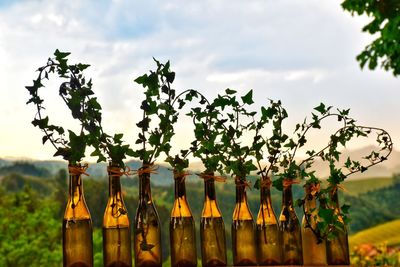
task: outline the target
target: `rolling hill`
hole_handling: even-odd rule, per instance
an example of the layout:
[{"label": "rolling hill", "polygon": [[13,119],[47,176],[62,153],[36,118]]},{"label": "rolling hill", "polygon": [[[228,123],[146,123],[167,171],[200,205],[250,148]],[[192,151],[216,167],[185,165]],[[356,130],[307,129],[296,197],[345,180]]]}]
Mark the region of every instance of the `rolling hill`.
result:
[{"label": "rolling hill", "polygon": [[349,237],[350,246],[352,247],[357,246],[361,244],[369,243],[378,245],[379,244],[386,243],[390,246],[396,245],[400,245],[400,219],[381,224],[377,226],[363,230]]}]

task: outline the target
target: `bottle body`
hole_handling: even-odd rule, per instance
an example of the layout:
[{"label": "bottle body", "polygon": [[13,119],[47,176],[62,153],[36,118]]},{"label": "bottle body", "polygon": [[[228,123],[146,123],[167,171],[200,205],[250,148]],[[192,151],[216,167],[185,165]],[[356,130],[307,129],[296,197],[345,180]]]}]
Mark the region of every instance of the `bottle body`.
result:
[{"label": "bottle body", "polygon": [[150,181],[150,173],[144,172],[139,175],[139,201],[135,217],[134,232],[134,250],[135,266],[140,267],[162,267],[161,241],[161,226],[159,217],[151,198]]},{"label": "bottle body", "polygon": [[258,262],[261,265],[277,265],[281,264],[282,258],[282,252],[280,240],[280,234],[278,221],[274,212],[271,201],[270,188],[270,180],[268,179],[269,183],[261,183],[260,196],[261,201],[256,223],[257,233],[256,232],[257,238]]},{"label": "bottle body", "polygon": [[[217,205],[215,191],[214,179],[210,178],[205,178],[204,184],[205,188],[205,199],[202,214],[200,226],[201,247],[202,259],[202,266],[206,267],[221,266],[226,266],[227,264],[226,245],[225,228],[221,213]],[[208,176],[213,176],[212,174]]]},{"label": "bottle body", "polygon": [[236,178],[236,203],[235,208],[233,213],[232,232],[232,240],[233,264],[236,266],[253,266],[257,265],[257,250],[255,236],[255,226],[254,222],[253,217],[249,208],[246,194],[245,190],[246,188],[246,181]]},{"label": "bottle body", "polygon": [[337,188],[331,192],[331,200],[334,206],[335,213],[339,215],[338,219],[343,223],[343,227],[342,231],[337,231],[337,235],[334,240],[327,241],[327,261],[329,265],[349,265],[350,263],[349,251],[348,236],[346,225],[344,223],[343,219],[340,215],[340,209]]},{"label": "bottle body", "polygon": [[176,267],[193,267],[197,266],[196,238],[195,235],[195,223],[186,197],[185,182],[185,174],[174,172],[175,188],[175,198],[172,211],[171,210],[170,227],[170,238],[171,260],[171,266]]},{"label": "bottle body", "polygon": [[317,222],[319,221],[317,205],[316,204],[316,200],[314,196],[317,191],[314,189],[317,188],[315,184],[305,184],[305,191],[306,194],[304,206],[305,204],[305,214],[302,220],[302,238],[303,260],[305,265],[314,266],[312,265],[320,266],[327,265],[326,246],[326,240],[318,240],[312,229],[314,229],[314,231],[318,231],[317,226]]},{"label": "bottle body", "polygon": [[103,219],[103,261],[105,267],[112,267],[116,266],[125,267],[131,267],[132,264],[130,224],[127,211],[123,199],[120,181],[121,174],[120,167],[112,164],[108,167],[109,183],[109,196]]},{"label": "bottle body", "polygon": [[282,199],[282,209],[281,213],[279,217],[279,222],[281,238],[282,250],[282,264],[287,265],[302,265],[303,263],[302,241],[301,234],[301,227],[298,218],[294,209],[293,202],[291,186],[292,183],[290,181],[284,180],[283,194]]},{"label": "bottle body", "polygon": [[63,267],[93,267],[93,252],[92,229],[92,222],[90,214],[86,204],[83,192],[83,187],[81,174],[84,173],[85,168],[78,164],[79,165],[69,165],[69,195],[66,209],[64,215],[62,228],[63,242]]}]

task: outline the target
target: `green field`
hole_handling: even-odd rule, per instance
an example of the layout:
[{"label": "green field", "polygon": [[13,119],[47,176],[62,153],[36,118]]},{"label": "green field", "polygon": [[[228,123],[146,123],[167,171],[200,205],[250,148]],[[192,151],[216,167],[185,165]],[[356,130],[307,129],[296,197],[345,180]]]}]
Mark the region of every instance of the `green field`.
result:
[{"label": "green field", "polygon": [[376,177],[378,178],[360,179],[355,179],[348,181],[344,181],[343,185],[345,189],[345,193],[353,196],[357,196],[360,194],[379,189],[387,187],[389,187],[394,184],[393,183],[393,178],[391,177]]},{"label": "green field", "polygon": [[363,230],[349,237],[350,246],[353,247],[362,244],[368,243],[373,244],[377,244],[375,245],[386,243],[390,246],[396,245],[400,245],[400,219],[398,219],[393,221],[381,224],[377,226]]}]

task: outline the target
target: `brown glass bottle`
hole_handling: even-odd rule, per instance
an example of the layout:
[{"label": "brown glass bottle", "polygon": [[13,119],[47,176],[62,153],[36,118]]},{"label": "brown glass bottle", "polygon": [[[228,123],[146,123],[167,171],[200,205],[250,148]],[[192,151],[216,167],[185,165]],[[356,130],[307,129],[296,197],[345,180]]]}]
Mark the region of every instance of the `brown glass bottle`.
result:
[{"label": "brown glass bottle", "polygon": [[[349,253],[348,236],[347,230],[345,224],[343,231],[337,231],[338,236],[332,241],[327,241],[327,259],[328,265],[349,265],[350,263]],[[339,215],[338,219],[343,223],[344,223],[343,219],[340,215],[340,209],[337,188],[331,192],[330,197],[335,209],[335,213]]]},{"label": "brown glass bottle", "polygon": [[281,255],[282,251],[280,241],[280,235],[279,226],[271,201],[271,197],[270,188],[271,182],[269,178],[263,178],[261,184],[260,193],[260,197],[261,201],[256,223],[257,233],[257,239],[258,261],[259,265],[280,265],[282,256]]},{"label": "brown glass bottle", "polygon": [[122,267],[132,267],[130,224],[126,208],[123,199],[121,189],[120,178],[122,174],[121,169],[117,164],[110,163],[107,170],[109,177],[109,196],[103,219],[103,261],[105,267],[113,267],[117,266]]},{"label": "brown glass bottle", "polygon": [[170,239],[171,261],[171,266],[176,267],[193,267],[197,266],[196,240],[195,235],[195,223],[186,197],[185,180],[185,174],[174,172],[175,188],[175,198],[171,214],[170,225]]},{"label": "brown glass bottle", "polygon": [[203,267],[226,266],[227,264],[226,246],[225,229],[221,213],[217,205],[215,190],[215,182],[213,178],[213,173],[208,173],[204,177],[205,199],[201,218],[200,231],[201,242],[202,264]]},{"label": "brown glass bottle", "polygon": [[305,214],[302,220],[302,239],[303,259],[304,265],[315,266],[320,266],[327,265],[326,246],[326,240],[318,240],[311,228],[311,227],[317,231],[318,213],[316,202],[314,195],[317,189],[315,184],[305,184],[305,191],[306,195],[305,200]]},{"label": "brown glass bottle", "polygon": [[84,173],[85,168],[79,164],[77,165],[69,165],[69,194],[66,209],[64,214],[62,230],[63,236],[63,267],[93,267],[93,252],[92,229],[92,223],[90,214],[85,201],[81,174]]},{"label": "brown glass bottle", "polygon": [[150,173],[147,171],[149,167],[144,167],[140,170],[144,172],[139,174],[139,201],[135,217],[134,234],[134,247],[135,267],[162,267],[161,241],[161,226],[158,214],[152,201],[150,183]]},{"label": "brown glass bottle", "polygon": [[292,184],[291,180],[284,180],[283,185],[282,206],[282,210],[279,219],[280,232],[281,236],[282,252],[282,264],[287,265],[303,265],[302,245],[301,232],[301,227],[293,205],[292,188]]},{"label": "brown glass bottle", "polygon": [[232,231],[232,241],[233,263],[236,266],[253,266],[257,265],[257,250],[255,237],[255,232],[256,232],[254,220],[248,205],[247,197],[246,192],[247,181],[244,179],[236,178],[236,202],[233,214]]}]

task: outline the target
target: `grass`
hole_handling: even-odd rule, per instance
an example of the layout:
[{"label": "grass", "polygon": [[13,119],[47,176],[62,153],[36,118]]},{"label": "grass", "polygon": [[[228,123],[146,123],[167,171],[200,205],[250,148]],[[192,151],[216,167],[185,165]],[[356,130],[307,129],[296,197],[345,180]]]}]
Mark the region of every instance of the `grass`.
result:
[{"label": "grass", "polygon": [[349,240],[351,248],[358,245],[368,243],[379,245],[377,244],[387,243],[388,246],[400,245],[400,219],[399,219],[385,223],[379,225],[359,232],[351,236],[350,236]]},{"label": "grass", "polygon": [[390,186],[393,184],[393,178],[391,177],[376,177],[378,178],[362,179],[353,180],[345,181],[343,184],[346,194],[349,194],[353,196],[356,196],[360,194]]}]

